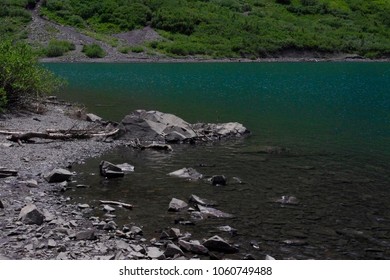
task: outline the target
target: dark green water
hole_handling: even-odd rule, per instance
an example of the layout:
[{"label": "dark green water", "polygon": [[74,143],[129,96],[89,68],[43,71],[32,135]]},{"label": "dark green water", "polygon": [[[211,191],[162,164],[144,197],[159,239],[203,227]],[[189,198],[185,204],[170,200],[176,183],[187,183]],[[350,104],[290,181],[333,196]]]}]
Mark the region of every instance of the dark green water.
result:
[{"label": "dark green water", "polygon": [[[69,80],[69,86],[60,94],[63,98],[85,104],[90,110],[105,118],[119,121],[124,115],[136,109],[152,109],[175,114],[190,122],[213,122],[240,121],[254,133],[247,139],[197,147],[189,146],[174,147],[174,153],[140,152],[122,148],[98,159],[90,159],[85,165],[77,166],[78,181],[90,184],[91,188],[70,193],[77,200],[93,203],[100,199],[122,200],[138,205],[132,212],[118,211],[118,224],[133,223],[144,226],[145,238],[159,237],[157,230],[172,226],[177,215],[188,218],[187,214],[173,214],[165,211],[172,196],[186,200],[192,194],[219,201],[219,209],[234,214],[236,218],[229,220],[213,220],[199,221],[195,227],[180,227],[184,231],[191,232],[195,238],[211,237],[217,226],[228,224],[238,229],[239,235],[234,237],[224,236],[241,245],[242,251],[250,253],[258,259],[269,253],[278,258],[360,259],[390,258],[390,211],[389,207],[390,163],[390,63],[286,63],[242,64],[205,63],[201,64],[45,64],[50,69]],[[225,174],[228,178],[239,177],[247,184],[231,184],[221,189],[202,183],[190,183],[165,176],[169,172],[185,167],[194,167],[206,175]],[[102,158],[118,163],[127,162],[135,165],[137,171],[121,180],[105,181],[92,173],[97,173],[97,165]],[[292,150],[289,155],[263,155],[256,152],[263,145],[283,146]],[[271,201],[283,195],[295,195],[301,202],[296,206],[283,207]],[[282,241],[287,239],[300,239],[308,241],[305,246],[287,246]],[[256,250],[248,244],[252,240],[259,242],[260,249]],[[201,163],[212,164],[216,167],[196,167]]]}]

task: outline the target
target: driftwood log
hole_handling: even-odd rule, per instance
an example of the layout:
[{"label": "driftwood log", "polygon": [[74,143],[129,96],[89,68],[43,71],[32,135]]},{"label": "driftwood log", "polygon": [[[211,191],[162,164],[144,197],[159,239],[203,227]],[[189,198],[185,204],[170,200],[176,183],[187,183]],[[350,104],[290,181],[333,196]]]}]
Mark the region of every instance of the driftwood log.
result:
[{"label": "driftwood log", "polygon": [[128,141],[128,145],[136,149],[144,150],[146,149],[150,149],[164,151],[172,152],[173,150],[174,149],[170,145],[162,143],[153,143],[146,145],[142,144],[140,140],[138,138],[134,140],[129,142]]},{"label": "driftwood log", "polygon": [[131,209],[133,208],[133,205],[129,204],[116,201],[109,201],[101,200],[100,203],[103,204],[113,205],[120,206],[124,208]]},{"label": "driftwood log", "polygon": [[107,132],[103,131],[95,132],[97,131],[91,131],[87,129],[83,130],[59,130],[49,129],[44,132],[26,132],[4,131],[0,131],[0,134],[10,135],[7,139],[14,142],[18,142],[19,144],[23,141],[28,141],[35,138],[58,140],[86,139],[94,137],[107,137],[116,135],[119,131],[119,129],[115,129],[111,131]]}]

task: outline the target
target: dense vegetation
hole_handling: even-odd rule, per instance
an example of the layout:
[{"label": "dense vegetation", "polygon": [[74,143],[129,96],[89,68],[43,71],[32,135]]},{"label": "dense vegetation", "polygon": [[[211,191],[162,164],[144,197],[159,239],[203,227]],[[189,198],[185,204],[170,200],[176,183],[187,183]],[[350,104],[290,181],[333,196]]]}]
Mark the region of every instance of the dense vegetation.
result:
[{"label": "dense vegetation", "polygon": [[31,21],[31,16],[28,10],[35,6],[37,0],[0,0],[0,40],[7,38],[13,38],[17,39],[24,38],[28,35],[23,31],[23,27],[27,25]]},{"label": "dense vegetation", "polygon": [[38,65],[36,56],[32,50],[28,45],[21,43],[14,44],[10,41],[0,41],[0,111],[6,107],[16,107],[14,106],[29,108],[33,102],[38,100],[45,95],[53,92],[61,84],[60,80],[53,76],[53,74]]},{"label": "dense vegetation", "polygon": [[[156,29],[166,40],[151,43],[145,46],[153,51],[173,55],[199,55],[213,57],[244,57],[253,58],[284,54],[289,51],[312,51],[328,53],[356,53],[369,57],[390,57],[390,0],[217,0],[43,0],[41,13],[53,20],[97,34],[110,34],[127,31],[149,25]],[[29,14],[24,8],[29,6],[35,0],[0,0],[0,34],[17,34],[21,29],[16,28],[29,20]]]},{"label": "dense vegetation", "polygon": [[390,0],[267,0],[157,0],[46,0],[43,11],[45,15],[63,23],[100,32],[113,33],[150,25],[156,29],[168,40],[153,43],[149,46],[161,52],[176,55],[205,55],[215,57],[261,57],[281,53],[286,50],[306,50],[311,51],[357,53],[371,57],[377,57],[390,54]]}]

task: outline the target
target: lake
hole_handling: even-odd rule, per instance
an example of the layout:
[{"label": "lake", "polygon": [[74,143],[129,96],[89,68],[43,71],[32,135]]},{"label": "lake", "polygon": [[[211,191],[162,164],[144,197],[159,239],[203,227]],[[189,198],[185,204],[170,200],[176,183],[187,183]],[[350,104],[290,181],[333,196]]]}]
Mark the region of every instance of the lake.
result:
[{"label": "lake", "polygon": [[[194,239],[207,238],[217,234],[239,245],[242,253],[248,253],[260,260],[268,253],[278,259],[389,259],[390,253],[390,63],[325,63],[230,63],[82,64],[43,64],[48,68],[68,80],[68,86],[58,95],[62,98],[83,104],[91,111],[107,119],[119,121],[127,114],[137,109],[157,110],[175,114],[190,122],[220,122],[237,121],[243,123],[253,133],[248,138],[198,146],[174,146],[174,152],[138,151],[123,147],[75,167],[78,182],[90,185],[88,189],[75,189],[66,193],[77,202],[87,202],[96,207],[96,216],[104,213],[97,207],[100,199],[128,202],[136,206],[132,211],[118,209],[116,222],[120,225],[131,224],[142,226],[146,239],[158,238],[162,229],[175,226],[192,234]],[[208,219],[195,222],[195,226],[178,225],[173,222],[178,219],[190,220],[189,213],[167,213],[169,201],[174,197],[187,201],[191,194],[217,201],[217,208],[236,217],[229,219]],[[167,176],[171,172],[184,167],[192,167],[207,176],[222,174],[228,177],[228,186],[216,187],[204,182],[188,182]],[[135,172],[120,179],[106,181],[98,175],[98,163],[103,159],[116,163],[127,162],[135,166]],[[281,155],[264,154],[260,152],[263,146],[276,146],[288,148],[289,152]],[[282,205],[273,201],[284,195],[295,196],[300,202],[296,205]],[[234,236],[218,231],[217,226],[228,225],[238,230]],[[232,177],[239,177],[244,183],[239,185]]]}]

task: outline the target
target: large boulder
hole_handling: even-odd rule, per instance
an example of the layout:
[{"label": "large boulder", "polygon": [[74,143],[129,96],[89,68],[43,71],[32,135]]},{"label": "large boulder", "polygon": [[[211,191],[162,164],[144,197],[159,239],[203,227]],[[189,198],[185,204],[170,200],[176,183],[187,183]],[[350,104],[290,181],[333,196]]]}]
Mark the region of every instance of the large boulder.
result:
[{"label": "large boulder", "polygon": [[196,137],[196,134],[191,127],[191,125],[182,119],[174,115],[155,111],[138,110],[124,117],[120,124],[121,138],[129,140],[140,139],[144,141],[165,141],[166,139],[181,141]]},{"label": "large boulder", "polygon": [[43,214],[39,211],[35,205],[31,204],[29,204],[21,209],[18,219],[22,221],[23,223],[28,224],[34,224],[41,225],[44,221],[45,218]]}]

